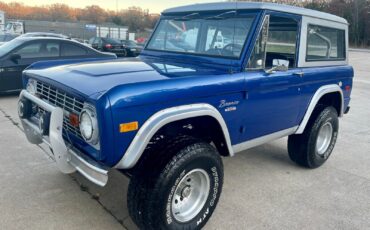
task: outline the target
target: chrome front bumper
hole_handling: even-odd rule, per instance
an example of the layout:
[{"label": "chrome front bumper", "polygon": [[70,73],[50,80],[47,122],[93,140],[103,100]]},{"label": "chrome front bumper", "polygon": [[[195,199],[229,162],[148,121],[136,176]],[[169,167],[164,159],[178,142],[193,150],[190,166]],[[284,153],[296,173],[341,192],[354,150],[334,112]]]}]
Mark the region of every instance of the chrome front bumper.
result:
[{"label": "chrome front bumper", "polygon": [[77,151],[70,148],[65,144],[62,134],[63,130],[63,111],[61,108],[51,105],[37,97],[29,93],[25,90],[23,90],[20,95],[20,99],[24,98],[29,100],[46,111],[50,112],[49,136],[44,136],[42,135],[39,127],[31,119],[21,119],[25,134],[29,142],[33,144],[39,144],[43,143],[47,144],[50,148],[59,169],[62,173],[69,174],[78,171],[90,181],[100,186],[106,186],[108,179],[108,169],[100,165],[96,162],[88,158]]}]

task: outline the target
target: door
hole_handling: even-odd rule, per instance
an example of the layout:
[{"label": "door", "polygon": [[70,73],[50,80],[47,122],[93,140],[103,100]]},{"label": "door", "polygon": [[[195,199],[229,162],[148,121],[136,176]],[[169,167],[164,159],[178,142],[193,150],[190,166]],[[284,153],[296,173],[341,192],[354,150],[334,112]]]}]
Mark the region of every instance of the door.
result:
[{"label": "door", "polygon": [[23,45],[7,56],[3,63],[3,69],[2,84],[1,91],[11,91],[18,90],[22,88],[22,73],[24,69],[35,62],[40,61],[51,60],[59,58],[60,46],[58,41],[49,41],[46,40],[42,41],[29,42]]},{"label": "door", "polygon": [[247,68],[245,74],[245,87],[247,99],[245,105],[245,115],[243,123],[244,130],[241,142],[275,133],[280,131],[283,132],[297,125],[297,121],[300,105],[300,86],[301,82],[300,69],[297,68],[297,46],[299,38],[300,17],[287,14],[273,13],[265,15],[264,23],[247,64]]}]

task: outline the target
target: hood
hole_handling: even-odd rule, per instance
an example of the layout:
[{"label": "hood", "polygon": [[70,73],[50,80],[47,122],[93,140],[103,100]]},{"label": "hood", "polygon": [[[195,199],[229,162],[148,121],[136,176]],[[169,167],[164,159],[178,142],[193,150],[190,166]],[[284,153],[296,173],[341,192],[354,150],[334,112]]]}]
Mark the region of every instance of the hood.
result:
[{"label": "hood", "polygon": [[132,59],[123,59],[99,61],[61,65],[37,69],[29,69],[25,71],[25,75],[34,77],[41,80],[44,79],[52,84],[60,85],[74,90],[87,96],[105,92],[117,86],[133,84],[138,84],[151,81],[167,81],[175,78],[196,76],[203,75],[209,75],[224,74],[228,71],[223,67],[192,65],[176,62],[178,63],[155,59],[134,58]]}]

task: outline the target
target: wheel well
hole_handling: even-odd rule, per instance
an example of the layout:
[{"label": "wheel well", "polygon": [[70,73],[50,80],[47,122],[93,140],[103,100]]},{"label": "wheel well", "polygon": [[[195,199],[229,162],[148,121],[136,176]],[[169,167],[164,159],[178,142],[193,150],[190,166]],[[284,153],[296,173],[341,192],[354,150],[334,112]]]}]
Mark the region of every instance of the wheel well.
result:
[{"label": "wheel well", "polygon": [[[230,156],[230,155],[224,133],[218,121],[214,118],[210,116],[200,116],[176,121],[169,123],[164,126],[154,135],[152,139],[158,138],[160,136],[168,137],[172,137],[180,135],[188,135],[200,139],[209,143],[213,143],[214,145],[222,156]],[[156,141],[149,141],[152,143]]]},{"label": "wheel well", "polygon": [[341,115],[342,105],[342,97],[340,93],[338,92],[331,92],[333,93],[329,93],[322,96],[318,102],[317,105],[329,106],[333,106],[336,110],[339,116]]}]

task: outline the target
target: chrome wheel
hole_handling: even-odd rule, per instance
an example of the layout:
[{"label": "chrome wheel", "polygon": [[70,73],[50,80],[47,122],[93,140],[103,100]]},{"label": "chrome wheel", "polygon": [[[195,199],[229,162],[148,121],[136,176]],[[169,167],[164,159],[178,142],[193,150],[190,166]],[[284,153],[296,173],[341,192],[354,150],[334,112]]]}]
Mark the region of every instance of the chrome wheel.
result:
[{"label": "chrome wheel", "polygon": [[330,145],[332,138],[333,132],[333,128],[331,123],[329,122],[327,122],[320,128],[316,142],[316,150],[317,154],[322,155],[324,155]]},{"label": "chrome wheel", "polygon": [[207,200],[210,189],[210,179],[208,174],[205,170],[201,169],[194,169],[185,175],[176,187],[174,195],[172,199],[172,207],[171,207],[174,218],[179,222],[185,222],[189,221],[195,217],[202,209],[204,205]]}]

